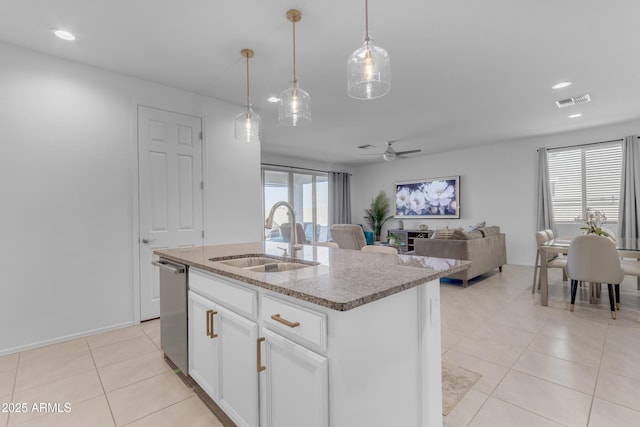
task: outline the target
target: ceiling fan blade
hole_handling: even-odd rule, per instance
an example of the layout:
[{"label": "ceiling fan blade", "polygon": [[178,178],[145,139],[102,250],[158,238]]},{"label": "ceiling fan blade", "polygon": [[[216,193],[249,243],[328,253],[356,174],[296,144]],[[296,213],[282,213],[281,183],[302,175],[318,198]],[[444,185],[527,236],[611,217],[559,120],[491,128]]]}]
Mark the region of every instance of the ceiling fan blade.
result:
[{"label": "ceiling fan blade", "polygon": [[406,151],[396,152],[396,155],[401,155],[417,153],[422,151],[421,149],[417,149],[415,150],[410,150]]}]

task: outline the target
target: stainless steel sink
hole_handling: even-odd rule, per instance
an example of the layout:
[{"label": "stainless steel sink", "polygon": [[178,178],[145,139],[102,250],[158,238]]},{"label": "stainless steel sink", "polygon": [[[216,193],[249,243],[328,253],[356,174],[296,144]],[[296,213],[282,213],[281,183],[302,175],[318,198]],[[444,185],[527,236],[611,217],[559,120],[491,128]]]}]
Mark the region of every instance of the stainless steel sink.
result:
[{"label": "stainless steel sink", "polygon": [[303,268],[310,267],[310,265],[298,263],[286,262],[278,262],[276,263],[269,263],[267,264],[243,268],[246,270],[260,272],[277,272],[295,270]]},{"label": "stainless steel sink", "polygon": [[312,266],[320,264],[319,263],[289,258],[273,256],[268,256],[251,254],[249,255],[240,255],[229,258],[212,258],[209,260],[224,265],[241,269],[248,271],[263,272],[279,272],[295,270]]},{"label": "stainless steel sink", "polygon": [[[279,260],[271,258],[255,256],[251,256],[249,257],[239,258],[222,261],[217,261],[223,264],[234,267],[243,268],[251,268],[257,266],[261,266],[267,264],[277,263]],[[216,259],[211,259],[212,261]]]}]

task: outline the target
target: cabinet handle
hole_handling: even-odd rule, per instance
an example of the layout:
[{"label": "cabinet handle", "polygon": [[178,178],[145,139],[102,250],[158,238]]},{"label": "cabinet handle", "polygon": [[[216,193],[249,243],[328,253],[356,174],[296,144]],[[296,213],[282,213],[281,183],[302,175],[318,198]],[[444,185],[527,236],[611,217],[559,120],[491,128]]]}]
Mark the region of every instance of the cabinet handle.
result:
[{"label": "cabinet handle", "polygon": [[264,337],[260,337],[258,338],[257,339],[257,372],[261,372],[265,370],[266,370],[266,366],[262,366],[261,363],[261,343],[267,339]]},{"label": "cabinet handle", "polygon": [[291,328],[294,328],[300,326],[300,322],[292,322],[287,320],[280,317],[280,314],[275,314],[271,316],[271,320],[272,319],[287,326]]},{"label": "cabinet handle", "polygon": [[208,310],[206,313],[206,335],[209,337],[211,337],[211,312],[212,314],[213,310]]},{"label": "cabinet handle", "polygon": [[207,316],[207,336],[208,336],[213,339],[214,338],[218,337],[218,335],[214,333],[214,317],[217,313],[218,312],[213,310],[209,310],[206,312]]}]

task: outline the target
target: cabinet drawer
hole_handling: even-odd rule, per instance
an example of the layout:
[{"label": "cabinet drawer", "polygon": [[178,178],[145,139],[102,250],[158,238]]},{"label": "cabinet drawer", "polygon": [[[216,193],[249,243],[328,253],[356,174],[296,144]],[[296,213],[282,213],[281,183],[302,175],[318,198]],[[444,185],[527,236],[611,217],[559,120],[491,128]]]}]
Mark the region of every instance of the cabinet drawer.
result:
[{"label": "cabinet drawer", "polygon": [[257,292],[245,288],[204,272],[194,269],[189,269],[189,288],[193,291],[214,301],[223,305],[231,310],[250,318],[255,319],[257,315]]},{"label": "cabinet drawer", "polygon": [[[323,351],[326,351],[327,324],[326,315],[264,294],[261,299],[261,308],[260,312],[261,320],[271,329],[285,334],[294,340],[304,344],[311,345]],[[275,321],[274,317],[280,319]]]}]

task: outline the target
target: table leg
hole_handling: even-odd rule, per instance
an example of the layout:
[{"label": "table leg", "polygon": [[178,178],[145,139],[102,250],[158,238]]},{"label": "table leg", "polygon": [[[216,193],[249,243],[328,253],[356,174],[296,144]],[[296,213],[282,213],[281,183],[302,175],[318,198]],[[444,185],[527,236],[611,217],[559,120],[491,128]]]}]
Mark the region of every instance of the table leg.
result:
[{"label": "table leg", "polygon": [[547,268],[545,260],[546,254],[545,252],[541,252],[540,261],[540,271],[539,273],[540,277],[541,299],[541,306],[548,306],[548,279]]}]

